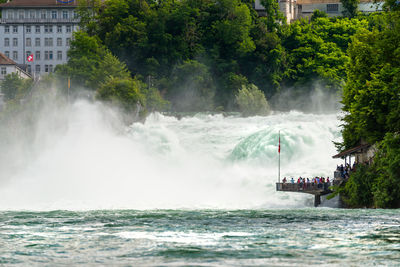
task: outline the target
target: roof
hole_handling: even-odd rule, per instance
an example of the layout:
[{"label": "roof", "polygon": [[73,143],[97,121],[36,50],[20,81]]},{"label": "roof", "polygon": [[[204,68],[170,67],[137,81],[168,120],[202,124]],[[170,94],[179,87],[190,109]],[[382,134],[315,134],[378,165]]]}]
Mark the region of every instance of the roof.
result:
[{"label": "roof", "polygon": [[0,4],[0,8],[17,7],[77,7],[79,1],[75,0],[10,0],[12,1],[6,3]]},{"label": "roof", "polygon": [[0,65],[16,65],[16,63],[12,60],[4,55],[4,54],[0,52]]},{"label": "roof", "polygon": [[372,145],[366,144],[364,144],[344,151],[338,154],[333,156],[333,158],[342,158],[346,156],[354,154],[362,151],[362,150],[367,148],[371,146]]}]

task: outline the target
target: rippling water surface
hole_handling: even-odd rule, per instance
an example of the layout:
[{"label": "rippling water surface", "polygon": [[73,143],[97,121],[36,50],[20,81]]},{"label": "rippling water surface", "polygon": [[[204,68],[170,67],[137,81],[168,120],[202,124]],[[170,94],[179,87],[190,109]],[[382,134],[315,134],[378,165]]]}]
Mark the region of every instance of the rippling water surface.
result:
[{"label": "rippling water surface", "polygon": [[42,110],[33,112],[35,119],[28,120],[16,117],[10,127],[0,126],[0,266],[91,266],[96,265],[115,266],[282,266],[331,265],[336,266],[400,265],[400,212],[388,210],[348,210],[312,208],[313,195],[276,192],[278,154],[277,150],[279,131],[281,138],[281,176],[330,176],[339,162],[331,157],[337,152],[332,142],[340,140],[339,121],[336,114],[307,114],[299,112],[277,113],[267,117],[249,117],[198,114],[179,119],[154,113],[143,123],[135,123],[127,127],[118,118],[118,114],[101,104],[82,101],[63,106],[54,101],[47,101]]},{"label": "rippling water surface", "polygon": [[387,265],[398,265],[400,261],[400,211],[386,210],[353,210],[319,209],[309,209],[265,210],[239,210],[233,211],[211,210],[163,210],[149,211],[115,210],[76,212],[62,211],[40,212],[0,212],[0,264],[9,265],[33,265],[38,266],[69,265],[89,265],[137,266],[152,265],[249,266],[340,265],[344,266]]}]

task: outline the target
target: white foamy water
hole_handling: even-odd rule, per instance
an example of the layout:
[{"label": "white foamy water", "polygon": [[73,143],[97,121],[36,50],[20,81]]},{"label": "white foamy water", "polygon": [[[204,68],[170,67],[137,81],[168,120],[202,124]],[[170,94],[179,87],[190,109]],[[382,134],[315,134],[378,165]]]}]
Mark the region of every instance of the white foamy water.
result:
[{"label": "white foamy water", "polygon": [[[274,191],[278,173],[278,132],[281,131],[281,177],[322,175],[331,177],[338,161],[331,159],[336,152],[332,141],[340,138],[337,114],[319,115],[293,112],[262,117],[243,118],[236,116],[208,115],[204,114],[178,119],[156,113],[149,116],[144,123],[136,123],[128,127],[123,126],[114,112],[100,104],[79,101],[68,107],[55,106],[44,110],[32,130],[35,138],[22,147],[3,145],[2,151],[10,156],[1,158],[9,162],[14,168],[0,170],[0,210],[24,209],[37,210],[70,209],[74,210],[91,209],[185,209],[207,208],[228,209],[304,207],[312,204],[312,195],[291,194]],[[1,166],[7,166],[7,162],[2,162]]]}]

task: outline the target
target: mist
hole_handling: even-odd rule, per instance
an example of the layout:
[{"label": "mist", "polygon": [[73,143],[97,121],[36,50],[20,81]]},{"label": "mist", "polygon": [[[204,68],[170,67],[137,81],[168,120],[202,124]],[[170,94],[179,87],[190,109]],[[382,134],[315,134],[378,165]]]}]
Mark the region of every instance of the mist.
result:
[{"label": "mist", "polygon": [[79,98],[69,101],[54,89],[33,104],[28,104],[5,125],[0,126],[1,143],[0,172],[0,210],[54,210],[58,209],[79,210],[108,209],[209,209],[279,208],[302,207],[312,205],[309,196],[298,194],[287,195],[274,191],[277,178],[277,133],[282,129],[282,177],[292,175],[329,175],[336,162],[330,157],[335,151],[331,140],[339,137],[336,115],[308,115],[300,112],[276,113],[272,116],[243,118],[236,116],[208,115],[204,114],[178,119],[157,113],[150,114],[144,122],[136,122],[127,126],[120,111],[97,101]]},{"label": "mist", "polygon": [[306,89],[298,89],[294,90],[293,88],[283,88],[280,92],[276,94],[268,100],[273,108],[276,110],[285,111],[295,110],[302,111],[308,113],[318,114],[322,114],[339,113],[341,106],[340,99],[341,101],[341,91],[337,92],[334,92],[326,88],[318,82],[314,82],[311,86],[312,90]]}]

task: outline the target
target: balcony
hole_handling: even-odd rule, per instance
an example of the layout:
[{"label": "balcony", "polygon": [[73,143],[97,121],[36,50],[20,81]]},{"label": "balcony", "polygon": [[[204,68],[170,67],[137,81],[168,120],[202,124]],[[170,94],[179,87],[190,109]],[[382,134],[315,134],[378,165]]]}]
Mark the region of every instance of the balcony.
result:
[{"label": "balcony", "polygon": [[5,24],[48,24],[67,23],[76,24],[80,22],[80,20],[79,18],[67,19],[61,19],[63,18],[57,19],[38,19],[34,18],[14,19],[16,18],[11,19],[5,18],[1,18],[0,21],[0,23]]}]

